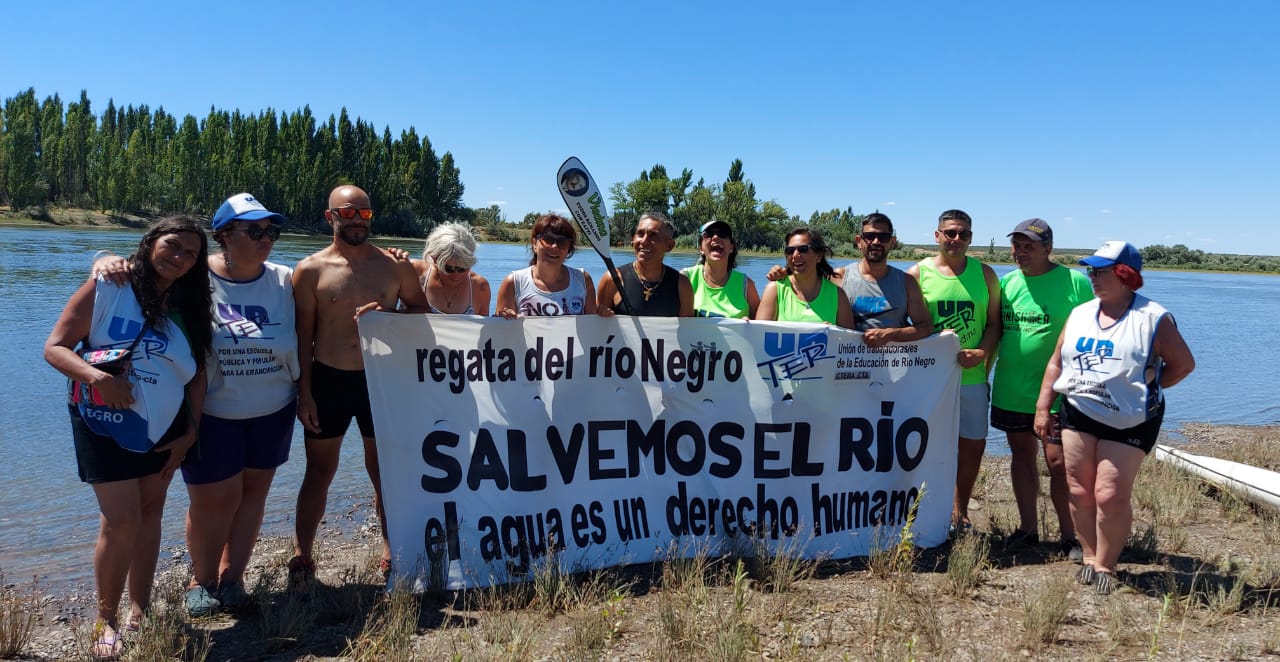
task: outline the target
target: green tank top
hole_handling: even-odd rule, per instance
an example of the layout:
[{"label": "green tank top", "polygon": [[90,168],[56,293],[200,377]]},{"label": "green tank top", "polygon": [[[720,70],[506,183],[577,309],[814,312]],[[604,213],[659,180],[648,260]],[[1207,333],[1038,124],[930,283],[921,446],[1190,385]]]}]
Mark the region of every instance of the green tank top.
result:
[{"label": "green tank top", "polygon": [[732,270],[724,286],[719,288],[713,287],[703,278],[703,265],[694,265],[681,271],[689,278],[693,289],[695,315],[699,317],[739,318],[744,319],[749,316],[750,310],[745,291],[746,287],[746,276],[740,271]]},{"label": "green tank top", "polygon": [[[959,276],[946,276],[940,273],[930,257],[919,262],[920,284],[924,298],[933,316],[936,330],[949,329],[954,331],[963,349],[974,349],[979,347],[987,321],[987,309],[990,297],[984,276],[981,262],[968,256],[965,269]],[[986,383],[986,361],[976,366],[963,370],[961,385]]]},{"label": "green tank top", "polygon": [[778,294],[776,320],[781,321],[810,322],[836,324],[840,294],[840,288],[823,278],[819,296],[812,302],[806,302],[799,299],[796,294],[790,276],[778,282],[777,289]]},{"label": "green tank top", "polygon": [[1079,271],[1056,265],[1046,273],[1029,278],[1018,268],[1001,278],[1001,311],[1002,331],[992,383],[992,403],[995,407],[1019,413],[1034,413],[1040,387],[1048,361],[1071,311],[1080,304],[1093,299],[1092,288],[1086,276]]}]

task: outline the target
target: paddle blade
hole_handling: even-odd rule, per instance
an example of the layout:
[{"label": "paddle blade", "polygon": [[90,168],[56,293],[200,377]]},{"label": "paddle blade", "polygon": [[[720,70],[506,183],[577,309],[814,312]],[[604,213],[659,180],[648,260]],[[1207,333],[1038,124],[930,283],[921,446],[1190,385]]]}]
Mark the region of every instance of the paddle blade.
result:
[{"label": "paddle blade", "polygon": [[569,157],[559,169],[557,176],[557,185],[562,197],[575,221],[594,249],[603,257],[609,256],[610,248],[610,233],[608,221],[608,215],[603,198],[594,180],[580,160],[576,157]]}]

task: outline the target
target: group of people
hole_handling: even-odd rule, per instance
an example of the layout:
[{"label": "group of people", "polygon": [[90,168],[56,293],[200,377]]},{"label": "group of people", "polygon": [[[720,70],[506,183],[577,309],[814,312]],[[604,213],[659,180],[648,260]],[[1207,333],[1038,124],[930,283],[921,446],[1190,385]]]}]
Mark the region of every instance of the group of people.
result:
[{"label": "group of people", "polygon": [[[324,214],[332,229],[332,243],[291,268],[268,261],[285,219],[244,192],[227,199],[211,218],[209,236],[192,217],[166,217],[147,230],[133,255],[96,260],[91,276],[72,296],[45,344],[45,358],[73,384],[68,406],[80,478],[93,487],[102,517],[93,560],[98,603],[93,656],[103,660],[120,656],[123,632],[140,628],[148,606],[159,548],[161,515],[170,478],[180,469],[191,497],[185,525],[193,572],[185,602],[192,617],[240,607],[249,600],[243,583],[275,472],[288,459],[295,419],[304,427],[306,468],[297,500],[295,554],[288,564],[291,583],[315,576],[314,545],[346,430],[356,420],[383,536],[382,571],[391,571],[376,445],[356,319],[369,310],[489,315],[491,285],[474,270],[477,244],[468,227],[448,222],[430,233],[421,260],[368,243],[375,213],[368,195],[355,185],[333,189]],[[586,271],[565,266],[578,245],[574,224],[555,213],[540,216],[529,233],[530,265],[507,275],[499,285],[493,314],[507,319],[578,314],[707,317],[828,323],[862,332],[866,345],[909,342],[946,329],[958,336],[962,374],[953,531],[970,528],[967,509],[984,449],[988,421],[1009,436],[1013,488],[1021,520],[1010,544],[1039,543],[1036,500],[1039,491],[1038,450],[1043,448],[1064,551],[1083,564],[1077,578],[1106,594],[1115,588],[1115,564],[1131,525],[1130,492],[1141,461],[1152,448],[1163,414],[1162,391],[1191,372],[1195,361],[1167,311],[1135,292],[1142,286],[1141,256],[1129,243],[1109,242],[1085,260],[1089,277],[1052,262],[1053,232],[1042,219],[1025,220],[1008,235],[1018,268],[999,280],[991,268],[968,255],[973,220],[961,210],[941,214],[935,236],[940,252],[902,271],[886,261],[897,240],[892,221],[882,213],[866,215],[856,241],[862,259],[837,269],[819,231],[804,226],[787,233],[783,267],[771,269],[763,293],[737,266],[732,226],[715,219],[700,227],[698,264],[678,272],[663,261],[675,245],[672,222],[662,212],[641,215],[631,239],[636,259],[594,282]],[[128,346],[130,363],[124,371],[95,364],[87,351]],[[127,582],[131,604],[123,627],[117,612]],[[210,254],[208,236],[221,250]]]}]

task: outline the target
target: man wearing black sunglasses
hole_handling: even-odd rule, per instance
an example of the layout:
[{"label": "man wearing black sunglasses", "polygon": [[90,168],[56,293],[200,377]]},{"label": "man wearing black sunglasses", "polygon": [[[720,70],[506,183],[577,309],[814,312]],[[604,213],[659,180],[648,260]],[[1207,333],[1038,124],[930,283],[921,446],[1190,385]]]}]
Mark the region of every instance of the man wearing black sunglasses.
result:
[{"label": "man wearing black sunglasses", "polygon": [[891,219],[885,214],[875,212],[864,217],[856,242],[863,259],[837,270],[836,275],[854,311],[856,330],[864,332],[864,343],[877,348],[889,342],[910,342],[927,336],[933,332],[933,322],[916,279],[888,263],[888,254],[897,244]]},{"label": "man wearing black sunglasses", "polygon": [[395,311],[399,300],[402,312],[425,313],[430,307],[411,263],[367,242],[374,215],[369,196],[357,186],[343,185],[331,191],[325,216],[333,228],[332,244],[301,261],[295,269],[293,281],[300,368],[298,418],[305,428],[306,470],[298,498],[296,522],[297,550],[289,565],[291,580],[314,575],[312,550],[318,526],[324,515],[328,489],[337,469],[341,442],[354,416],[363,438],[366,468],[375,490],[375,504],[384,544],[381,570],[389,575],[390,557],[374,430],[355,317],[371,310]]},{"label": "man wearing black sunglasses", "polygon": [[940,249],[937,256],[924,259],[911,267],[907,273],[917,278],[937,330],[949,329],[955,333],[962,347],[957,358],[962,369],[956,487],[952,518],[954,530],[961,532],[969,529],[968,505],[981,463],[987,434],[987,415],[990,398],[987,377],[1000,337],[1000,283],[991,267],[966,254],[973,236],[971,217],[963,211],[953,208],[940,214],[935,237]]}]

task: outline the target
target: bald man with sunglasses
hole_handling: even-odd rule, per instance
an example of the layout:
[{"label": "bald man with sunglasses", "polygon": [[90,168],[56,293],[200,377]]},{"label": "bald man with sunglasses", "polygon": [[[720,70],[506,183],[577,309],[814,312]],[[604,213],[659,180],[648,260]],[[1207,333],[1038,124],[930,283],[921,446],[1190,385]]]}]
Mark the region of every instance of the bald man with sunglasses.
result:
[{"label": "bald man with sunglasses", "polygon": [[963,532],[971,528],[968,506],[984,454],[990,393],[987,376],[998,346],[1001,330],[999,281],[991,267],[966,254],[973,237],[971,218],[966,212],[954,208],[940,214],[935,236],[940,249],[937,256],[927,258],[910,267],[906,273],[917,278],[937,331],[948,329],[955,333],[961,345],[958,361],[962,369],[956,487],[954,496],[952,522],[953,531]]},{"label": "bald man with sunglasses", "polygon": [[299,262],[294,272],[293,281],[300,367],[298,418],[305,428],[306,470],[298,498],[296,523],[297,549],[289,567],[291,581],[314,576],[313,544],[325,511],[328,489],[338,467],[341,441],[354,417],[357,421],[363,440],[366,469],[375,490],[375,505],[383,539],[382,571],[389,575],[390,557],[375,440],[356,317],[371,310],[396,311],[425,314],[430,307],[411,263],[367,242],[374,216],[369,196],[357,186],[343,185],[330,192],[325,217],[333,229],[332,244]]}]

